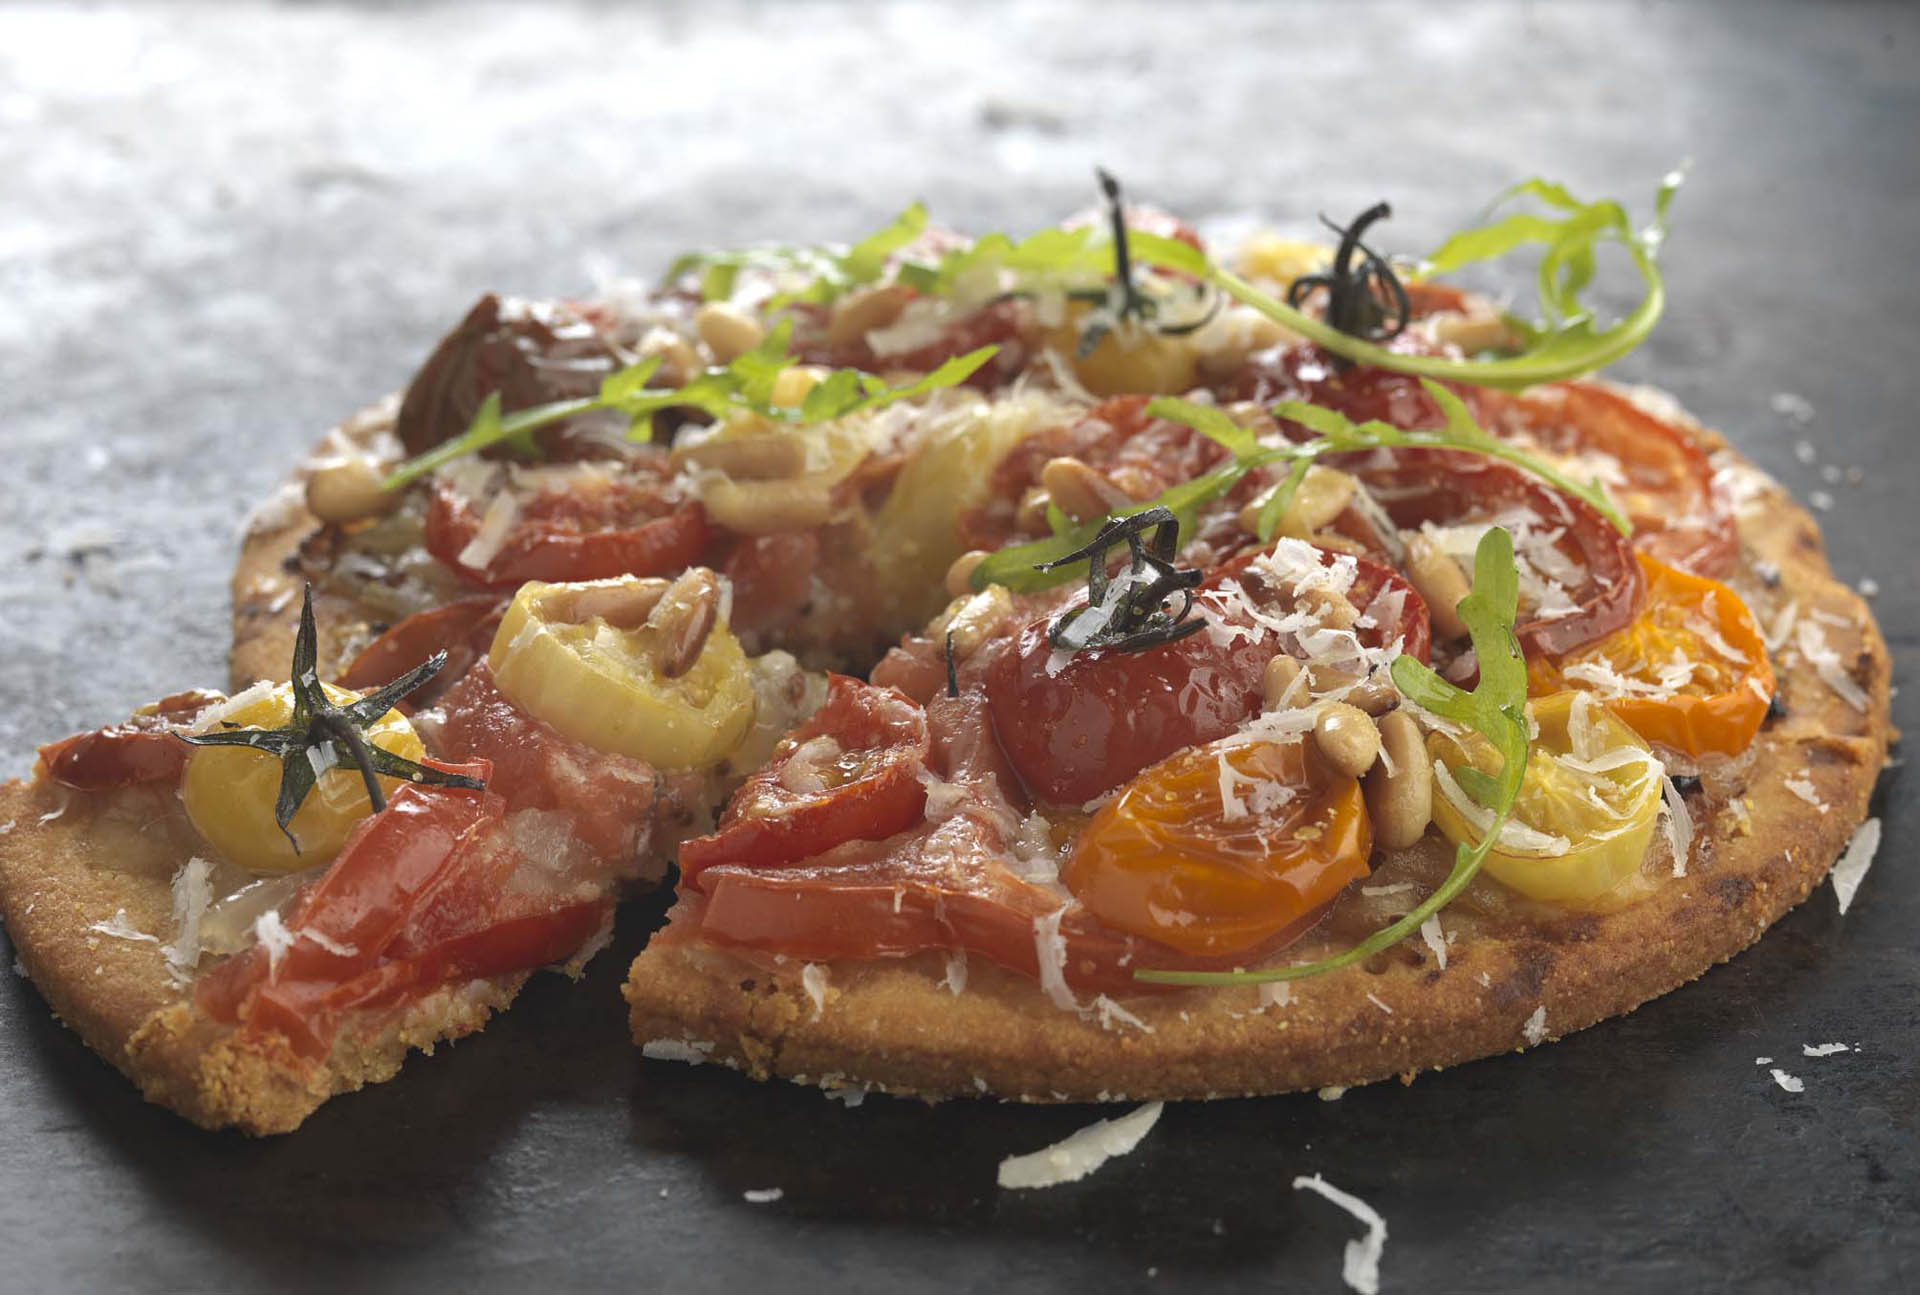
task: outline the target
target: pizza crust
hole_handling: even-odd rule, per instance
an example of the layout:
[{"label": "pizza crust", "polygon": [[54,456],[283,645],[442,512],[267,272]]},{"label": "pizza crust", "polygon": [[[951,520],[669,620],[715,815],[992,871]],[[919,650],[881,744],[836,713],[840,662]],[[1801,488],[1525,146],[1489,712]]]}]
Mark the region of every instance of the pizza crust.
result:
[{"label": "pizza crust", "polygon": [[[20,964],[56,1013],[89,1047],[128,1076],[149,1100],[168,1107],[205,1128],[235,1127],[254,1135],[292,1131],[327,1098],[393,1077],[410,1049],[431,1052],[437,1043],[474,1032],[512,1001],[526,973],[444,987],[396,1013],[369,1013],[345,1022],[330,1054],[318,1064],[296,1057],[277,1035],[260,1040],[208,1019],[169,973],[162,946],[173,937],[171,879],[190,851],[182,830],[169,830],[171,790],[134,789],[96,793],[76,792],[39,778],[0,785],[0,824],[10,825],[0,840],[0,913]],[[151,935],[144,939],[102,932],[99,926]]]},{"label": "pizza crust", "polygon": [[[1820,617],[1828,642],[1869,701],[1863,712],[1842,701],[1803,658],[1779,670],[1779,695],[1787,714],[1762,730],[1745,790],[1746,817],[1728,809],[1697,823],[1688,875],[1664,879],[1640,902],[1612,914],[1569,913],[1526,930],[1473,936],[1451,947],[1444,971],[1423,941],[1413,937],[1367,965],[1291,984],[1286,1003],[1266,1005],[1255,987],[1134,996],[1119,1006],[1140,1023],[1090,1005],[1080,1016],[1055,1008],[1032,982],[974,959],[966,987],[957,997],[944,986],[944,959],[832,964],[818,1006],[794,964],[768,968],[720,950],[657,937],[633,964],[625,989],[636,1042],[670,1041],[663,1054],[700,1055],[751,1074],[933,1097],[991,1095],[1029,1102],[1206,1098],[1361,1084],[1521,1048],[1587,1027],[1676,988],[1747,947],[1819,883],[1863,817],[1891,738],[1888,654],[1864,602],[1831,577],[1814,520],[1744,462],[1758,486],[1742,507],[1743,573],[1767,562],[1779,570],[1777,595]],[[1782,788],[1785,779],[1812,780],[1826,814]],[[1709,449],[1725,449],[1721,437],[1701,430]]]}]

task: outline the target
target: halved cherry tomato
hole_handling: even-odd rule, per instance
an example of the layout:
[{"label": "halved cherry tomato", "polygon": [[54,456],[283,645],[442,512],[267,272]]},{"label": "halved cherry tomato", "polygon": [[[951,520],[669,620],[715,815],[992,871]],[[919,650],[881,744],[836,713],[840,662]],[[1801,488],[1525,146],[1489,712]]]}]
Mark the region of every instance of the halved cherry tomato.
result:
[{"label": "halved cherry tomato", "polygon": [[[1468,451],[1415,447],[1330,456],[1335,465],[1357,478],[1402,529],[1415,529],[1424,523],[1453,524],[1488,521],[1518,511],[1568,561],[1584,571],[1584,578],[1566,593],[1579,609],[1571,614],[1525,620],[1514,630],[1527,655],[1566,653],[1628,624],[1644,601],[1645,581],[1628,538],[1587,503],[1559,491],[1515,466]],[[1518,535],[1518,556],[1526,559],[1525,537]]]},{"label": "halved cherry tomato", "polygon": [[696,502],[673,502],[665,492],[655,470],[628,469],[627,476],[543,492],[523,503],[510,535],[484,566],[476,569],[461,562],[461,554],[480,531],[482,518],[472,502],[444,480],[434,487],[425,527],[424,544],[433,556],[471,584],[487,587],[516,586],[529,580],[572,581],[635,575],[676,574],[697,559],[710,536],[704,509]]},{"label": "halved cherry tomato", "polygon": [[1737,755],[1747,748],[1765,719],[1776,683],[1759,626],[1742,600],[1726,585],[1669,566],[1643,552],[1638,556],[1649,590],[1645,608],[1630,625],[1571,654],[1529,661],[1530,690],[1537,695],[1572,689],[1592,692],[1642,737],[1690,755]]},{"label": "halved cherry tomato", "polygon": [[757,868],[776,868],[803,860],[848,841],[889,837],[920,821],[926,792],[920,780],[929,741],[925,711],[897,692],[842,675],[831,675],[826,703],[805,725],[780,744],[772,760],[744,784],[728,806],[713,834],[685,842],[679,853],[683,881],[699,887],[703,872],[719,864],[738,863]]},{"label": "halved cherry tomato", "polygon": [[338,680],[342,687],[366,691],[385,685],[444,650],[450,654],[446,665],[432,683],[410,695],[404,708],[409,712],[426,703],[465,673],[488,650],[507,601],[493,595],[477,595],[423,611],[394,624],[361,651]]},{"label": "halved cherry tomato", "polygon": [[[1535,729],[1521,791],[1500,840],[1485,858],[1487,874],[1529,897],[1605,909],[1631,897],[1630,883],[1639,876],[1661,804],[1663,769],[1645,743],[1604,707],[1576,693],[1564,692],[1529,701],[1526,712]],[[1470,799],[1455,775],[1466,764],[1491,777],[1499,773],[1503,759],[1480,735],[1464,730],[1458,737],[1440,731],[1428,735],[1428,752],[1436,765],[1434,824],[1454,844],[1478,843],[1491,823],[1493,814]]]},{"label": "halved cherry tomato", "polygon": [[38,757],[51,779],[76,790],[101,790],[147,782],[177,780],[194,748],[175,737],[174,728],[223,698],[219,693],[196,688],[164,699],[123,723],[82,733],[38,747]]},{"label": "halved cherry tomato", "polygon": [[1228,955],[1257,948],[1331,902],[1349,882],[1367,875],[1372,833],[1358,782],[1329,771],[1301,740],[1290,742],[1221,743],[1185,750],[1142,772],[1093,817],[1061,871],[1061,879],[1088,910],[1107,924],[1191,954]]},{"label": "halved cherry tomato", "polygon": [[[1730,570],[1739,547],[1731,504],[1713,484],[1713,469],[1703,448],[1683,430],[1658,419],[1625,396],[1603,387],[1582,383],[1566,383],[1536,388],[1519,397],[1490,396],[1493,411],[1486,425],[1498,434],[1524,434],[1551,453],[1577,457],[1591,451],[1618,465],[1618,474],[1601,473],[1614,499],[1634,524],[1636,547],[1667,563],[1704,576],[1719,576]],[[1592,465],[1573,464],[1573,470],[1581,479],[1594,474]]]},{"label": "halved cherry tomato", "polygon": [[[1256,606],[1270,606],[1275,617],[1292,610],[1292,592],[1271,587],[1252,565],[1259,553],[1248,553],[1216,572],[1202,587],[1193,612],[1234,630],[1230,635],[1208,628],[1167,645],[1136,651],[1086,649],[1059,661],[1046,635],[1051,616],[1030,624],[989,668],[987,694],[995,729],[1012,765],[1033,795],[1058,803],[1084,803],[1178,750],[1224,736],[1259,709],[1263,669],[1282,645],[1272,628],[1241,613],[1232,598],[1223,598],[1226,613],[1206,594],[1239,592]],[[1387,588],[1401,592],[1399,621],[1361,631],[1361,642],[1375,648],[1401,638],[1404,651],[1425,660],[1429,639],[1426,605],[1399,576],[1369,561],[1316,550],[1323,565],[1352,560],[1357,572],[1348,598],[1364,610]]]},{"label": "halved cherry tomato", "polygon": [[[280,1033],[299,1057],[324,1057],[346,1012],[387,1007],[451,981],[531,970],[573,957],[605,925],[612,901],[561,878],[548,890],[508,882],[531,862],[537,871],[551,868],[552,860],[527,861],[502,830],[503,801],[493,793],[407,785],[396,794],[386,811],[365,821],[332,867],[297,899],[283,922],[293,941],[278,953],[257,944],[209,973],[196,988],[196,999],[214,1020],[237,1024],[247,1033]],[[450,768],[484,777],[491,772],[484,762]]]}]

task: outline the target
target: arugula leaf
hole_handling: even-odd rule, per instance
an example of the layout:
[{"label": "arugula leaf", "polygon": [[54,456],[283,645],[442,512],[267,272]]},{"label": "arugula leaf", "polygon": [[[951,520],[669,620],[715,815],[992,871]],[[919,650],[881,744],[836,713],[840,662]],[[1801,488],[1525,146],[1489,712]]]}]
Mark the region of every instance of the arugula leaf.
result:
[{"label": "arugula leaf", "polygon": [[1001,549],[978,564],[971,578],[975,590],[997,582],[1016,592],[1031,592],[1067,582],[1077,574],[1073,568],[1032,570],[1084,546],[1106,520],[1160,506],[1171,508],[1180,520],[1182,537],[1191,538],[1195,509],[1230,490],[1251,471],[1271,463],[1291,462],[1291,470],[1263,504],[1257,523],[1260,540],[1270,541],[1313,459],[1327,453],[1412,446],[1466,450],[1509,462],[1591,505],[1625,534],[1632,526],[1597,479],[1583,485],[1528,452],[1488,434],[1478,426],[1463,401],[1444,386],[1424,377],[1421,382],[1448,419],[1442,429],[1406,431],[1378,419],[1357,424],[1338,411],[1297,401],[1282,402],[1271,410],[1276,417],[1298,423],[1316,433],[1315,440],[1266,446],[1216,407],[1170,397],[1155,398],[1144,408],[1147,415],[1186,424],[1220,444],[1234,456],[1233,461],[1138,504],[1062,531],[1057,525],[1053,537]]},{"label": "arugula leaf", "polygon": [[1529,749],[1525,704],[1527,688],[1525,664],[1514,630],[1519,590],[1510,534],[1495,526],[1481,538],[1476,553],[1472,593],[1459,604],[1458,613],[1469,628],[1480,671],[1479,684],[1470,692],[1453,685],[1410,656],[1397,657],[1390,668],[1395,685],[1417,705],[1443,719],[1469,727],[1491,742],[1504,761],[1498,779],[1480,775],[1468,789],[1494,816],[1484,836],[1475,845],[1459,844],[1452,870],[1440,886],[1414,910],[1339,954],[1312,963],[1245,972],[1196,972],[1145,970],[1134,973],[1137,980],[1178,985],[1238,985],[1302,979],[1352,965],[1388,948],[1414,933],[1426,919],[1446,906],[1474,879],[1509,819],[1523,784]]},{"label": "arugula leaf", "polygon": [[530,451],[532,430],[589,411],[609,410],[629,418],[629,440],[650,440],[654,413],[671,408],[695,408],[716,419],[749,412],[779,424],[806,425],[844,417],[962,383],[998,352],[992,344],[952,358],[910,384],[891,388],[880,377],[855,369],[833,370],[811,389],[798,409],[771,403],[778,377],[794,363],[787,353],[793,324],[784,319],[759,345],[722,367],[710,368],[677,389],[646,386],[662,361],[656,355],[607,376],[598,395],[536,406],[501,418],[498,392],[489,394],[466,432],[399,466],[381,485],[386,491],[399,488],[453,459],[505,441],[522,441]]},{"label": "arugula leaf", "polygon": [[[1512,321],[1526,342],[1519,354],[1490,360],[1459,360],[1397,352],[1349,335],[1278,300],[1184,244],[1167,247],[1172,240],[1136,241],[1135,259],[1201,277],[1225,293],[1347,360],[1429,377],[1444,378],[1509,390],[1582,376],[1624,357],[1645,339],[1665,308],[1665,287],[1656,261],[1667,232],[1671,203],[1685,172],[1677,169],[1664,177],[1656,193],[1653,223],[1636,231],[1622,205],[1613,201],[1582,202],[1561,185],[1535,178],[1512,187],[1494,205],[1518,198],[1534,198],[1559,216],[1520,212],[1450,237],[1421,266],[1422,273],[1442,273],[1538,244],[1543,250],[1537,278],[1542,320],[1534,324]],[[1596,249],[1608,242],[1626,251],[1646,286],[1640,304],[1614,325],[1601,329],[1580,295],[1593,281]]]},{"label": "arugula leaf", "polygon": [[876,281],[884,275],[889,258],[921,235],[929,224],[925,204],[915,201],[881,229],[861,239],[843,253],[824,247],[779,245],[723,252],[683,254],[670,265],[663,281],[671,285],[690,272],[700,274],[700,291],[706,300],[730,298],[741,270],[751,268],[805,275],[811,282],[804,288],[776,296],[769,304],[775,307],[791,303],[828,304],[850,290]]}]

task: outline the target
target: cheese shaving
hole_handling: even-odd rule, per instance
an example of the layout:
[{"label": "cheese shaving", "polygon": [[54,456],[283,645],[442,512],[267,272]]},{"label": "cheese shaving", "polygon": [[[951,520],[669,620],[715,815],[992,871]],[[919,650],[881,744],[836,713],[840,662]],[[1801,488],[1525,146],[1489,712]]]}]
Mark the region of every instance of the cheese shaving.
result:
[{"label": "cheese shaving", "polygon": [[1672,872],[1673,877],[1684,877],[1687,872],[1694,827],[1690,812],[1671,777],[1662,777],[1663,825],[1673,857]]},{"label": "cheese shaving", "polygon": [[1290,983],[1285,981],[1271,981],[1261,983],[1258,988],[1258,996],[1261,1011],[1269,1007],[1287,1006],[1292,1000],[1292,988]]},{"label": "cheese shaving", "polygon": [[519,519],[520,503],[510,489],[502,489],[492,499],[474,535],[457,556],[460,565],[475,570],[486,568],[499,553]]},{"label": "cheese shaving", "polygon": [[113,938],[137,942],[152,942],[158,944],[158,938],[133,926],[129,920],[125,908],[117,909],[111,918],[91,924],[87,929]]},{"label": "cheese shaving", "polygon": [[1849,1046],[1843,1043],[1835,1042],[1818,1045],[1802,1045],[1802,1051],[1804,1056],[1812,1058],[1824,1057],[1850,1051]]},{"label": "cheese shaving", "polygon": [[1380,1283],[1379,1267],[1388,1231],[1384,1219],[1375,1209],[1359,1198],[1328,1183],[1317,1173],[1311,1176],[1296,1176],[1291,1184],[1294,1189],[1313,1191],[1346,1211],[1368,1229],[1363,1237],[1348,1241],[1343,1255],[1342,1280],[1353,1290],[1363,1295],[1377,1295]]},{"label": "cheese shaving", "polygon": [[965,991],[968,975],[968,961],[964,951],[955,950],[948,952],[946,960],[946,971],[943,983],[953,996],[957,997]]},{"label": "cheese shaving", "polygon": [[1816,788],[1809,777],[1804,774],[1800,774],[1783,779],[1783,785],[1786,790],[1810,805],[1814,806],[1824,813],[1829,812],[1829,806],[1820,799]]},{"label": "cheese shaving", "polygon": [[[1567,837],[1544,832],[1511,818],[1501,826],[1497,844],[1505,851],[1542,857],[1556,857],[1567,854],[1571,848],[1571,842]],[[1435,759],[1433,763],[1435,782],[1445,798],[1475,829],[1478,834],[1484,835],[1492,825],[1495,815],[1492,811],[1474,802],[1460,786],[1443,761]]]},{"label": "cheese shaving", "polygon": [[256,919],[254,930],[259,944],[266,949],[269,960],[269,978],[275,975],[282,959],[295,942],[296,938],[285,926],[277,910],[269,909]]},{"label": "cheese shaving", "polygon": [[212,864],[204,858],[192,857],[175,874],[171,883],[173,921],[175,925],[175,936],[172,943],[162,946],[170,974],[178,983],[184,983],[201,956],[200,925],[212,899],[211,875]]},{"label": "cheese shaving", "polygon": [[333,939],[321,932],[308,928],[302,928],[293,934],[295,939],[306,938],[326,951],[340,957],[355,957],[359,951],[355,945]]},{"label": "cheese shaving", "polygon": [[743,1199],[749,1203],[760,1204],[768,1204],[780,1201],[784,1195],[783,1189],[778,1187],[761,1189],[749,1189],[742,1192]]},{"label": "cheese shaving", "polygon": [[1154,1032],[1153,1027],[1106,995],[1102,993],[1093,1000],[1093,1007],[1103,1028],[1112,1031],[1115,1027],[1115,1022],[1132,1027],[1144,1033],[1150,1034]]},{"label": "cheese shaving", "polygon": [[1530,1046],[1537,1046],[1548,1037],[1548,1029],[1546,1023],[1546,1007],[1541,1003],[1522,1025],[1522,1034]]},{"label": "cheese shaving", "polygon": [[1771,1075],[1780,1088],[1789,1093],[1800,1093],[1805,1089],[1804,1081],[1788,1073],[1782,1069],[1775,1067],[1770,1070]]},{"label": "cheese shaving", "polygon": [[828,982],[828,973],[826,968],[820,964],[808,962],[802,967],[801,974],[802,985],[813,1004],[813,1020],[819,1020],[824,1012]]},{"label": "cheese shaving", "polygon": [[1875,816],[1863,821],[1850,840],[1845,850],[1833,867],[1830,877],[1837,901],[1839,912],[1843,915],[1848,911],[1859,887],[1872,864],[1881,840],[1882,833],[1881,820]]},{"label": "cheese shaving", "polygon": [[1163,1111],[1163,1102],[1154,1101],[1143,1105],[1129,1114],[1112,1120],[1098,1121],[1049,1146],[1032,1153],[1007,1157],[998,1165],[997,1182],[1001,1189],[1030,1189],[1051,1187],[1083,1179],[1113,1158],[1131,1153],[1152,1129]]},{"label": "cheese shaving", "polygon": [[1438,912],[1428,916],[1422,923],[1419,929],[1422,939],[1434,954],[1439,970],[1446,970],[1448,953],[1447,942],[1440,923]]},{"label": "cheese shaving", "polygon": [[1811,619],[1802,619],[1796,627],[1795,641],[1802,655],[1813,667],[1824,684],[1851,707],[1863,712],[1869,708],[1869,699],[1866,693],[1843,669],[1839,653],[1828,644],[1824,630]]},{"label": "cheese shaving", "polygon": [[1038,917],[1033,920],[1036,953],[1040,986],[1055,1006],[1067,1011],[1079,1012],[1082,1008],[1065,981],[1066,945],[1060,930],[1061,922],[1070,906],[1063,904],[1059,909],[1044,917]]},{"label": "cheese shaving", "polygon": [[676,1061],[699,1066],[709,1060],[716,1045],[711,1041],[683,1040],[667,1038],[660,1038],[644,1042],[641,1046],[642,1055],[650,1059]]}]

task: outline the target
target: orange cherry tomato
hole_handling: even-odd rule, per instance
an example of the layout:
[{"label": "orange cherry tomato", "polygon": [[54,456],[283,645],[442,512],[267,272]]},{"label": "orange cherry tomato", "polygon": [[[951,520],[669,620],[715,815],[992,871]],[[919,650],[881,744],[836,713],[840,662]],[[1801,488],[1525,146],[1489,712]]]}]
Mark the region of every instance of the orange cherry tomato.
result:
[{"label": "orange cherry tomato", "polygon": [[1144,771],[1094,816],[1062,870],[1062,880],[1088,910],[1106,924],[1194,955],[1220,955],[1254,949],[1332,901],[1348,883],[1369,873],[1370,826],[1357,780],[1335,775],[1303,741],[1211,745],[1182,752]]},{"label": "orange cherry tomato", "polygon": [[1650,590],[1643,612],[1628,626],[1572,653],[1530,661],[1530,691],[1538,696],[1570,688],[1592,692],[1643,738],[1693,756],[1708,754],[1737,755],[1749,745],[1766,716],[1776,684],[1759,627],[1743,601],[1727,585],[1679,570],[1643,553],[1637,556]]}]

